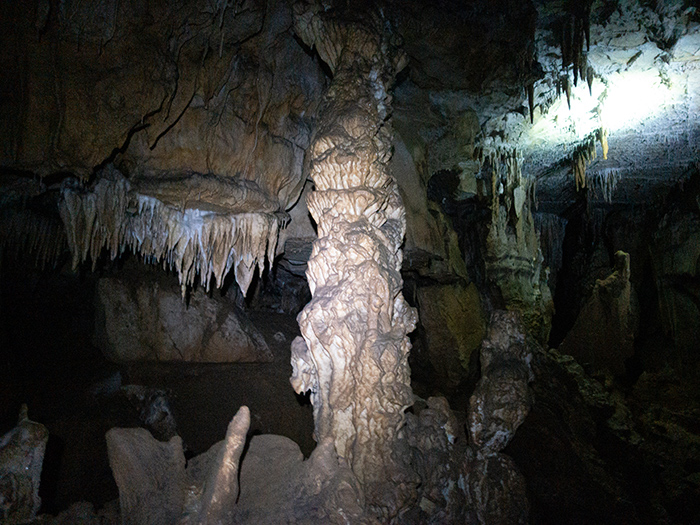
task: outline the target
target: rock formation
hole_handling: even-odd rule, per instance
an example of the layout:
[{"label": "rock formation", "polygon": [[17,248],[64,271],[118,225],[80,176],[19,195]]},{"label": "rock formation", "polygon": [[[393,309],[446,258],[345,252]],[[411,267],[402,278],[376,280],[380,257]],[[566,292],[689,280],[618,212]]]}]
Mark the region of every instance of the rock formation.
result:
[{"label": "rock formation", "polygon": [[317,6],[300,6],[295,15],[295,31],[308,45],[314,47],[333,72],[333,80],[320,108],[316,133],[309,150],[311,176],[317,189],[309,196],[308,207],[318,226],[318,239],[314,244],[306,273],[313,298],[298,317],[303,339],[293,344],[292,362],[296,370],[291,382],[297,392],[312,391],[316,439],[320,444],[331,439],[340,458],[349,464],[364,488],[368,504],[381,519],[388,521],[413,499],[416,479],[398,460],[396,448],[404,421],[404,410],[413,403],[407,359],[410,345],[406,334],[415,327],[416,315],[402,297],[401,248],[405,231],[405,213],[396,184],[386,167],[391,153],[391,132],[386,120],[390,114],[390,87],[397,72],[404,66],[404,57],[394,46],[392,34],[378,14],[362,23],[349,23],[325,13]]},{"label": "rock formation", "polygon": [[164,361],[227,362],[271,362],[273,355],[264,338],[241,310],[224,298],[215,296],[209,297],[202,289],[191,291],[187,304],[182,301],[178,290],[166,283],[155,280],[149,282],[139,281],[139,286],[134,286],[129,277],[109,277],[98,280],[96,293],[97,313],[95,327],[95,342],[107,357],[116,362],[152,360]]},{"label": "rock formation", "polygon": [[523,176],[521,169],[523,160],[516,150],[496,146],[492,151],[486,150],[484,161],[490,165],[491,175],[491,218],[487,240],[486,269],[487,277],[498,287],[507,308],[521,312],[524,324],[531,335],[543,343],[548,341],[553,311],[553,304],[543,263],[543,258],[532,214],[534,196],[533,179]]},{"label": "rock formation", "polygon": [[23,405],[20,411],[17,426],[0,438],[0,518],[3,523],[9,525],[29,523],[35,518],[40,506],[39,487],[43,461],[48,437],[48,430],[41,424],[28,419],[27,406]]},{"label": "rock formation", "polygon": [[615,255],[615,270],[607,279],[597,281],[591,296],[583,307],[575,324],[559,347],[559,352],[574,356],[579,363],[592,365],[595,369],[607,369],[615,374],[622,375],[625,371],[625,360],[632,357],[636,319],[630,279],[630,265],[629,254],[619,251]]},{"label": "rock formation", "polygon": [[[695,523],[700,512],[699,469],[700,223],[698,185],[700,136],[700,11],[693,0],[516,1],[510,0],[234,0],[149,2],[34,0],[0,2],[0,274],[0,426],[14,423],[13,407],[28,395],[63,448],[58,479],[71,485],[60,497],[46,491],[46,512],[61,512],[79,496],[93,503],[71,506],[55,522],[99,522],[117,511],[98,507],[116,495],[106,463],[87,476],[107,428],[143,424],[153,432],[113,430],[108,439],[125,522],[375,523],[523,523],[528,517],[540,525],[562,522]],[[206,450],[229,420],[231,406],[254,406],[252,423],[244,410],[232,421],[226,441],[184,463],[178,428],[192,451]],[[236,281],[236,306],[250,309],[270,347],[214,291]],[[143,273],[124,286],[122,264],[139,260],[164,266],[156,285]],[[244,446],[248,423],[252,433],[291,430],[301,449],[285,438],[257,435]],[[126,388],[141,417],[119,395],[121,378],[141,385]],[[4,476],[0,492],[7,502],[18,484]],[[91,344],[95,317],[102,349],[110,364]],[[413,377],[408,373],[409,334],[414,327]],[[635,291],[642,321],[633,343]],[[618,250],[631,258],[609,277]],[[108,375],[112,379],[90,394],[89,385]],[[20,507],[34,517],[36,499]],[[495,311],[485,344],[486,319]],[[311,412],[318,446],[313,450]],[[268,271],[277,257],[279,274]]]},{"label": "rock formation", "polygon": [[146,429],[111,429],[106,436],[111,467],[118,486],[122,523],[138,525],[207,524],[222,524],[231,522],[238,493],[238,478],[239,464],[250,422],[250,414],[246,406],[240,408],[229,425],[225,439],[195,461],[191,461],[186,469],[181,437],[175,436],[166,443],[155,440]]},{"label": "rock formation", "polygon": [[[203,287],[208,291],[212,277],[220,288],[226,274],[232,269],[242,291],[246,293],[257,267],[263,273],[266,260],[273,261],[279,226],[277,217],[268,206],[261,207],[254,194],[234,183],[212,180],[213,189],[205,190],[202,201],[200,190],[208,185],[197,177],[184,179],[178,195],[180,206],[165,203],[175,197],[162,197],[168,190],[167,184],[162,191],[151,190],[166,201],[133,190],[130,182],[115,168],[107,167],[93,186],[86,191],[72,186],[63,187],[60,211],[66,230],[75,268],[90,256],[94,268],[104,247],[113,260],[127,249],[142,255],[144,260],[158,262],[177,271],[184,295],[187,287],[193,285],[198,276]],[[198,197],[194,203],[191,199],[195,193]],[[240,190],[240,201],[235,197]],[[254,195],[249,203],[250,192]]]},{"label": "rock formation", "polygon": [[524,331],[516,312],[497,311],[492,314],[488,335],[481,348],[481,364],[482,376],[470,400],[469,415],[469,433],[476,455],[472,463],[468,465],[468,500],[473,506],[478,522],[483,525],[498,524],[528,524],[528,505],[524,479],[511,458],[501,452],[510,441],[530,410],[530,398],[528,383],[533,379],[530,363],[532,358],[527,345]]}]

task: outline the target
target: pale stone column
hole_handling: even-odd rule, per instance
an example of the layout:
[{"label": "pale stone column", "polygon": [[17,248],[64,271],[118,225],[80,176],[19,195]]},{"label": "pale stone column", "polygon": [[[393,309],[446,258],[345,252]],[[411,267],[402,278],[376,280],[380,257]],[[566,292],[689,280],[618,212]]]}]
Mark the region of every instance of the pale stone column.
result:
[{"label": "pale stone column", "polygon": [[387,92],[404,60],[390,41],[383,20],[347,24],[304,5],[296,11],[295,30],[308,45],[314,46],[335,75],[319,112],[317,132],[308,153],[315,190],[308,199],[308,207],[318,226],[318,236],[306,272],[313,299],[297,317],[304,341],[296,340],[292,346],[293,386],[300,393],[311,389],[317,442],[332,439],[339,456],[347,461],[362,484],[371,510],[389,519],[414,497],[415,476],[401,465],[400,441],[405,409],[413,403],[407,359],[410,347],[407,334],[414,329],[417,318],[415,310],[407,305],[402,294],[402,243],[405,232],[405,211],[396,183],[388,172],[392,133],[388,123],[390,96]]}]

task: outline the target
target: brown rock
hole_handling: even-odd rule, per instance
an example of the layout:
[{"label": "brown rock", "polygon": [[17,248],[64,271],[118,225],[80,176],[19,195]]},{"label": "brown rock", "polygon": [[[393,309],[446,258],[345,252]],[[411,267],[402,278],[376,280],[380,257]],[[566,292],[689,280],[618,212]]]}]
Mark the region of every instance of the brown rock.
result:
[{"label": "brown rock", "polygon": [[273,360],[273,355],[263,338],[252,324],[232,305],[221,298],[210,298],[201,290],[193,291],[188,305],[182,300],[178,291],[157,282],[142,282],[137,287],[115,278],[102,278],[97,285],[98,314],[95,339],[98,345],[108,358],[118,361],[152,360],[167,361],[228,362],[269,362]]},{"label": "brown rock", "polygon": [[573,327],[559,347],[561,353],[573,356],[582,364],[589,364],[598,369],[608,369],[615,374],[622,375],[625,371],[625,360],[631,357],[634,352],[633,344],[636,319],[632,298],[632,287],[630,281],[630,261],[629,254],[619,251],[615,255],[615,271],[604,280],[597,280],[591,296],[583,307]]},{"label": "brown rock", "polygon": [[180,437],[176,436],[166,443],[157,441],[147,430],[138,428],[128,429],[114,428],[107,432],[106,437],[110,464],[116,483],[119,488],[122,523],[126,525],[171,525],[177,522],[182,512],[186,488],[185,459]]},{"label": "brown rock", "polygon": [[472,282],[466,287],[460,284],[419,287],[416,294],[420,321],[425,330],[425,337],[430,361],[437,373],[439,382],[448,391],[456,387],[466,375],[471,355],[474,350],[478,349],[485,334],[485,322],[478,291]]}]

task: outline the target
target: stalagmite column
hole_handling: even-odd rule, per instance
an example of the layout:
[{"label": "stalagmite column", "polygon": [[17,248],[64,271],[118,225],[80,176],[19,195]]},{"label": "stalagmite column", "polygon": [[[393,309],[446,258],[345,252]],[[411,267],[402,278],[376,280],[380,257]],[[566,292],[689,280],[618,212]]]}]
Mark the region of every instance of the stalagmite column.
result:
[{"label": "stalagmite column", "polygon": [[387,122],[390,100],[387,91],[404,61],[390,41],[385,22],[379,20],[348,24],[305,5],[296,9],[295,30],[308,45],[315,47],[334,72],[333,80],[319,112],[317,133],[309,150],[311,176],[316,186],[307,203],[319,229],[306,274],[313,298],[298,317],[303,339],[294,341],[292,356],[294,374],[291,381],[297,392],[312,391],[316,438],[319,443],[331,437],[339,456],[346,460],[363,485],[370,508],[387,519],[396,513],[413,497],[413,475],[402,467],[397,447],[404,420],[404,410],[413,403],[407,359],[410,345],[406,334],[414,329],[417,315],[402,297],[401,246],[405,231],[405,212],[396,183],[387,171],[392,136]]}]

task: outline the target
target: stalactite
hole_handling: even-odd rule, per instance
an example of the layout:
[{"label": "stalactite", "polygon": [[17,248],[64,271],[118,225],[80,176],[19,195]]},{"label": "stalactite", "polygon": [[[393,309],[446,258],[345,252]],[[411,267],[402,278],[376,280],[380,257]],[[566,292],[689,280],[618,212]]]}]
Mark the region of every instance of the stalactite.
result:
[{"label": "stalactite", "polygon": [[589,90],[589,95],[593,96],[592,95],[592,88],[594,76],[594,71],[592,67],[588,65],[586,72],[586,79]]},{"label": "stalactite", "polygon": [[577,191],[584,188],[588,187],[588,179],[586,173],[587,167],[597,158],[596,141],[600,142],[603,154],[603,158],[607,159],[608,148],[607,137],[607,130],[601,127],[586,138],[575,150],[571,158],[571,165]]},{"label": "stalactite", "polygon": [[589,181],[589,185],[599,191],[606,203],[612,203],[612,196],[621,178],[621,170],[612,168],[600,170],[588,175]]},{"label": "stalactite", "polygon": [[607,139],[608,135],[608,131],[602,126],[597,132],[597,138],[601,144],[603,155],[603,159],[607,159],[608,153],[608,141]]},{"label": "stalactite", "polygon": [[564,218],[552,213],[534,213],[536,232],[537,230],[540,240],[540,245],[544,258],[544,263],[549,269],[549,277],[548,282],[553,293],[556,282],[556,277],[562,263],[563,257],[562,250],[566,227],[568,221]]},{"label": "stalactite", "polygon": [[0,198],[0,251],[17,260],[24,260],[28,257],[36,268],[43,269],[55,267],[67,247],[66,236],[60,221],[56,218],[38,213],[30,206],[30,197],[4,194]]},{"label": "stalactite", "polygon": [[534,123],[534,83],[527,84],[527,91],[528,101],[530,120],[531,124]]},{"label": "stalactite", "polygon": [[191,208],[179,209],[148,196],[135,192],[128,181],[113,169],[87,190],[69,185],[63,187],[59,210],[66,230],[74,268],[90,257],[94,269],[103,248],[107,249],[111,258],[115,259],[127,249],[140,254],[149,262],[162,261],[165,267],[174,269],[178,275],[184,294],[188,286],[194,285],[197,277],[206,290],[210,288],[212,276],[220,288],[229,271],[233,268],[236,281],[245,294],[251,282],[256,268],[263,273],[266,259],[272,262],[277,241],[278,220],[273,213],[245,213],[233,214],[209,212]]},{"label": "stalactite", "polygon": [[569,69],[571,65],[573,76],[573,83],[576,87],[579,79],[586,79],[589,83],[589,91],[591,88],[592,76],[589,80],[589,72],[590,68],[584,48],[584,44],[587,53],[590,49],[590,16],[592,0],[584,0],[580,2],[570,2],[562,18],[560,36],[561,68],[565,78],[563,86],[567,96],[567,102],[570,109],[570,94]]},{"label": "stalactite", "polygon": [[491,175],[491,220],[487,239],[486,272],[488,279],[499,288],[508,309],[519,310],[530,333],[540,341],[547,341],[553,304],[542,266],[543,258],[532,214],[535,198],[535,180],[522,174],[523,158],[518,150],[508,145],[489,141],[480,148],[480,159],[482,170]]}]

